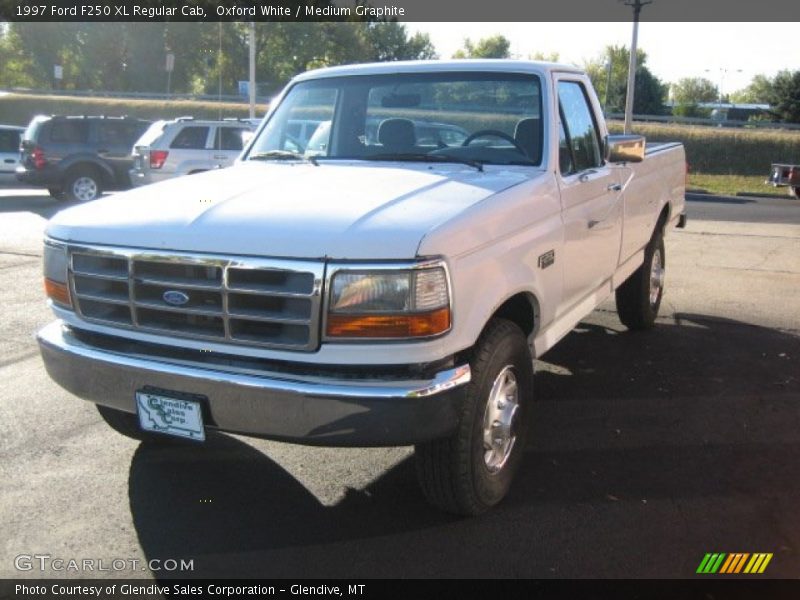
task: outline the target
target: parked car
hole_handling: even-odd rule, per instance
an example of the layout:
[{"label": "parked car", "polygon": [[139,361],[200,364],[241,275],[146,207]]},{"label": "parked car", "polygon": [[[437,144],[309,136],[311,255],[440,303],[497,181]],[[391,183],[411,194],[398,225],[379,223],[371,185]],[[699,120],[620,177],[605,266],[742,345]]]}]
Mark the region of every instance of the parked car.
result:
[{"label": "parked car", "polygon": [[[47,225],[43,252],[45,288],[57,319],[37,334],[45,366],[51,377],[67,390],[94,403],[109,426],[134,440],[203,442],[209,429],[305,444],[335,446],[415,446],[418,480],[429,502],[449,512],[474,516],[501,502],[525,456],[535,396],[533,359],[541,357],[593,310],[615,294],[619,320],[632,330],[654,327],[665,288],[665,234],[685,222],[685,153],[681,143],[646,144],[641,135],[610,136],[590,78],[576,67],[535,62],[482,60],[397,62],[346,66],[306,72],[293,79],[266,121],[230,171],[213,171],[123,193],[120,202],[103,200],[59,212]],[[323,154],[304,157],[290,128],[299,117],[328,122]],[[414,119],[456,124],[469,134],[459,145],[442,147],[435,138],[419,139]],[[366,132],[371,118],[380,119],[373,141]],[[632,337],[627,343],[657,344],[657,338]],[[618,364],[621,378],[632,365]]]},{"label": "parked car", "polygon": [[85,116],[36,116],[27,127],[22,138],[20,163],[16,172],[17,180],[27,184],[46,187],[53,198],[75,201],[88,201],[96,199],[107,189],[124,189],[130,187],[129,172],[132,160],[130,156],[131,145],[147,128],[151,122],[128,117]]},{"label": "parked car", "polygon": [[172,120],[155,121],[133,145],[130,178],[134,186],[141,186],[175,177],[231,166],[242,150],[245,142],[255,129],[257,125],[246,119],[228,119],[220,121],[198,120],[191,117],[182,117]]},{"label": "parked car", "polygon": [[765,183],[777,187],[787,186],[788,193],[792,198],[800,199],[800,165],[781,163],[773,163],[770,170],[770,174]]},{"label": "parked car", "polygon": [[15,172],[19,163],[20,149],[20,145],[24,128],[10,125],[0,125],[0,184],[7,184],[16,182]]}]

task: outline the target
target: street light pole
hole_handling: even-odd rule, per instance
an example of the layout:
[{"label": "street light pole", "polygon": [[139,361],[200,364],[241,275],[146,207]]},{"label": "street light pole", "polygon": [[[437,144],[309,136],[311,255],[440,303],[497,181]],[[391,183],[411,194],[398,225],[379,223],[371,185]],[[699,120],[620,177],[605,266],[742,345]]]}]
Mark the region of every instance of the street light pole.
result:
[{"label": "street light pole", "polygon": [[623,3],[633,8],[633,29],[631,46],[625,108],[624,134],[630,133],[631,128],[634,98],[635,80],[635,73],[637,65],[637,52],[638,30],[639,18],[642,7],[648,4],[651,4],[653,0],[644,1],[640,0],[628,0]]},{"label": "street light pole", "polygon": [[[723,90],[724,83],[726,76],[729,72],[741,73],[743,69],[730,69],[726,67],[720,67],[719,70],[720,74],[718,90],[717,105],[718,103],[717,109],[720,110],[722,109],[723,99],[724,95]],[[713,71],[709,69],[705,69],[704,71],[710,73]]]}]

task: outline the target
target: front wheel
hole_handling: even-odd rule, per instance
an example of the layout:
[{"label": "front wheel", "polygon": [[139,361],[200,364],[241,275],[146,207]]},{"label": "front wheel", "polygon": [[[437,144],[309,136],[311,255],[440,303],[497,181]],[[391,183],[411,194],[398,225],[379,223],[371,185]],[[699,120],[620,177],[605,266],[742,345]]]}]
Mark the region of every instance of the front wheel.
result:
[{"label": "front wheel", "polygon": [[800,186],[789,186],[788,188],[788,192],[789,196],[796,199],[800,199]]},{"label": "front wheel", "polygon": [[645,257],[644,262],[616,291],[616,302],[618,315],[621,321],[629,330],[642,330],[652,328],[658,315],[663,294],[665,279],[665,250],[662,232],[658,230],[654,235],[645,250]]},{"label": "front wheel", "polygon": [[447,512],[469,516],[480,514],[500,502],[506,495],[523,456],[533,393],[533,375],[532,360],[525,336],[518,326],[506,320],[493,319],[479,339],[470,362],[472,379],[466,387],[457,431],[449,438],[417,445],[415,449],[417,474],[424,495],[431,504]]}]

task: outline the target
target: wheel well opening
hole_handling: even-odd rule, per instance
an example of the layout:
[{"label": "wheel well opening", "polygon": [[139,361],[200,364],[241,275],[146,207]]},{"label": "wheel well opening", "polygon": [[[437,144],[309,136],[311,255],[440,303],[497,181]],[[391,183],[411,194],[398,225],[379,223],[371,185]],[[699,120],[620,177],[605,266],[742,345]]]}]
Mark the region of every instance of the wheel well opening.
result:
[{"label": "wheel well opening", "polygon": [[66,173],[66,179],[77,175],[86,173],[91,174],[98,178],[98,183],[104,183],[107,178],[106,173],[98,166],[92,163],[86,162],[81,163],[77,163],[69,167]]},{"label": "wheel well opening", "polygon": [[535,332],[538,320],[538,304],[534,296],[528,293],[520,293],[505,301],[495,312],[493,317],[503,318],[515,323],[521,328],[526,337],[530,337],[531,334]]},{"label": "wheel well opening", "polygon": [[657,230],[663,233],[667,225],[670,213],[670,205],[666,204],[661,211],[660,215],[659,215],[656,227]]}]

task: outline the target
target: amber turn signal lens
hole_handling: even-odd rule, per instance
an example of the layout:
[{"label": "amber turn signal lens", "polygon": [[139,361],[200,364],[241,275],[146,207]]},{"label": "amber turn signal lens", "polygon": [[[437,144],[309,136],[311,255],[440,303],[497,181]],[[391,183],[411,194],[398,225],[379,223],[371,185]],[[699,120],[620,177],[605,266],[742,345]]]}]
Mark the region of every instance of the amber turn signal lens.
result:
[{"label": "amber turn signal lens", "polygon": [[326,333],[329,337],[366,338],[407,338],[428,337],[447,331],[450,326],[450,309],[447,307],[424,313],[402,315],[369,315],[329,314]]},{"label": "amber turn signal lens", "polygon": [[45,292],[48,298],[60,304],[67,306],[71,306],[71,301],[68,288],[65,284],[59,283],[45,277],[44,284]]}]

